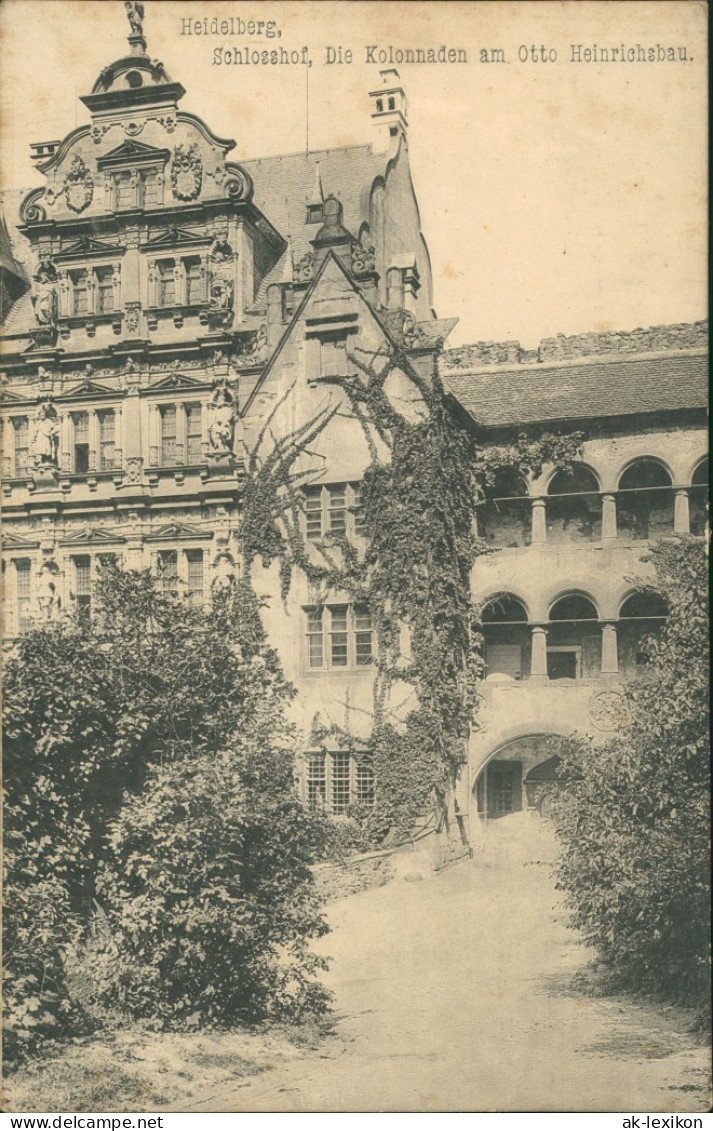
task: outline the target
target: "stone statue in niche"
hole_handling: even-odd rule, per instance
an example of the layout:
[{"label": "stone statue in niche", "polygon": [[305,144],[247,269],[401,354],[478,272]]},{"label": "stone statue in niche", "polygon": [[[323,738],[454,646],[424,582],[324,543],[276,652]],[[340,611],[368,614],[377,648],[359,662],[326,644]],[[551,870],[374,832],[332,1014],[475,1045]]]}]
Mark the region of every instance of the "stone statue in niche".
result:
[{"label": "stone statue in niche", "polygon": [[218,275],[211,280],[210,295],[210,308],[211,312],[220,313],[232,311],[233,299],[233,285],[232,280]]},{"label": "stone statue in niche", "polygon": [[49,253],[41,253],[37,267],[33,277],[31,298],[37,323],[41,326],[52,327],[56,324],[57,310],[57,288],[58,274],[53,262]]},{"label": "stone statue in niche", "polygon": [[230,390],[226,378],[216,382],[212,396],[208,406],[208,431],[209,449],[208,454],[215,457],[232,455],[236,415],[234,397]]},{"label": "stone statue in niche", "polygon": [[59,569],[54,561],[45,561],[40,568],[37,581],[37,599],[41,614],[47,619],[51,619],[59,609],[58,577]]},{"label": "stone statue in niche", "polygon": [[236,565],[232,555],[228,550],[220,550],[212,562],[213,574],[211,581],[211,590],[219,592],[223,592],[236,582]]},{"label": "stone statue in niche", "polygon": [[143,31],[144,5],[140,0],[125,0],[125,8],[130,25],[132,34],[137,35],[142,35]]},{"label": "stone statue in niche", "polygon": [[44,468],[56,468],[59,442],[59,425],[57,412],[52,402],[46,401],[40,404],[31,421],[30,450],[32,464],[35,470],[40,470]]}]

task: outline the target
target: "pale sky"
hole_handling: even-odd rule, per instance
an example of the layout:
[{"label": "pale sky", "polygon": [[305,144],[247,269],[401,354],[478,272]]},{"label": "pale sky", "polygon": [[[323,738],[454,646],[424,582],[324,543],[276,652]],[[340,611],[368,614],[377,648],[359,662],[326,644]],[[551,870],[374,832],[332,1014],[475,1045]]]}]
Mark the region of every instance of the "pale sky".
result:
[{"label": "pale sky", "polygon": [[[448,344],[517,338],[528,348],[549,335],[697,320],[706,316],[707,139],[705,5],[697,0],[562,0],[471,2],[273,2],[269,0],[145,0],[147,48],[187,90],[180,108],[199,114],[219,136],[236,138],[232,160],[300,150],[306,143],[306,66],[213,66],[214,47],[309,49],[309,143],[311,149],[371,141],[368,92],[378,85],[380,65],[366,62],[366,47],[464,49],[467,63],[398,66],[409,101],[409,152],[424,232],[432,259],[436,314],[461,319]],[[0,166],[5,187],[31,186],[42,181],[29,162],[29,142],[60,138],[90,117],[76,95],[88,93],[104,64],[127,53],[128,25],[122,0],[1,0]],[[282,37],[181,35],[183,19],[275,20]],[[584,48],[675,49],[676,61],[571,63],[572,44]],[[352,64],[325,64],[325,47],[352,49]],[[481,50],[502,49],[507,63],[480,63]]]}]

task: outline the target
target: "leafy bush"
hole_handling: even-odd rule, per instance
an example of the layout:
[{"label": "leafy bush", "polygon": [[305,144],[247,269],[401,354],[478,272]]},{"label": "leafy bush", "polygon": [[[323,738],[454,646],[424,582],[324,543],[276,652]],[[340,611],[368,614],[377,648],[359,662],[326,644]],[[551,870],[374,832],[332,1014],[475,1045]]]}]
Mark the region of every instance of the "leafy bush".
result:
[{"label": "leafy bush", "polygon": [[[4,733],[6,910],[4,915],[6,1012],[13,1054],[33,1043],[36,1031],[60,1032],[67,1024],[66,952],[113,935],[101,962],[103,998],[127,1004],[137,1013],[183,1016],[192,1011],[211,1018],[273,1009],[324,1004],[309,978],[314,966],[302,941],[324,929],[313,905],[307,862],[321,835],[319,818],[301,812],[291,782],[295,739],[283,716],[294,690],[284,681],[276,655],[265,643],[258,601],[245,583],[215,594],[211,609],[199,609],[159,587],[149,573],[106,567],[93,597],[93,616],[41,623],[21,639],[6,671]],[[156,971],[172,968],[165,935],[178,932],[181,916],[191,919],[190,946],[173,977],[186,972],[192,1004],[184,1008],[155,981]],[[234,995],[217,1007],[197,977],[201,952],[206,971],[211,961],[242,964]],[[156,878],[164,868],[187,890],[182,904]],[[124,982],[112,980],[122,960],[138,986],[130,995]],[[90,931],[98,895],[106,905],[102,932]],[[281,946],[291,957],[292,975],[273,958]],[[162,837],[173,845],[171,859],[165,858]],[[218,983],[222,995],[228,982],[225,968]],[[294,909],[285,904],[285,891],[293,892]],[[236,906],[246,913],[241,927]]]},{"label": "leafy bush", "polygon": [[308,951],[308,940],[327,931],[319,912],[309,866],[323,823],[300,807],[293,790],[290,752],[248,748],[225,759],[206,756],[182,760],[154,770],[139,797],[128,796],[109,833],[109,853],[98,874],[99,900],[106,906],[114,940],[120,940],[115,960],[106,965],[101,995],[106,1002],[121,1001],[134,1016],[195,1023],[297,1016],[324,1008],[328,995],[311,977],[322,962]]},{"label": "leafy bush", "polygon": [[559,886],[566,891],[574,922],[610,969],[612,981],[622,986],[652,992],[673,1000],[702,1003],[708,999],[710,980],[709,804],[710,800],[708,672],[707,561],[703,545],[692,538],[659,543],[651,552],[659,590],[669,604],[670,616],[661,638],[647,641],[649,661],[645,673],[625,688],[630,718],[628,725],[602,747],[582,741],[566,743],[552,814],[563,850],[557,866]]}]

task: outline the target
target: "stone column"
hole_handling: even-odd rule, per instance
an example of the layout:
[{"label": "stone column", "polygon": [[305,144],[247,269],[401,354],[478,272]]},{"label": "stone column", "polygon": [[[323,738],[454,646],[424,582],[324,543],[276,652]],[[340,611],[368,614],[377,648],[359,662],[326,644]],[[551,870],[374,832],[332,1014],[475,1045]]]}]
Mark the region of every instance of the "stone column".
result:
[{"label": "stone column", "polygon": [[154,467],[159,466],[160,443],[160,420],[158,408],[157,404],[149,404],[148,408],[149,418],[149,457],[148,462],[149,466]]},{"label": "stone column", "polygon": [[602,674],[618,674],[617,630],[615,623],[604,623],[602,626],[602,651],[601,668]]},{"label": "stone column", "polygon": [[97,414],[95,410],[90,410],[88,414],[89,465],[91,471],[99,470],[99,427]]},{"label": "stone column", "polygon": [[185,464],[187,459],[187,432],[186,407],[184,402],[176,402],[176,464],[181,465]]},{"label": "stone column", "polygon": [[2,475],[5,480],[9,480],[15,473],[14,460],[14,454],[15,428],[13,419],[10,418],[0,422],[2,439],[0,446],[2,453]]},{"label": "stone column", "polygon": [[609,540],[617,540],[616,498],[614,494],[604,494],[601,499],[602,505],[602,522],[601,535],[602,541]]},{"label": "stone column", "polygon": [[60,440],[59,463],[60,469],[64,472],[69,472],[73,469],[72,452],[72,421],[69,413],[61,413],[59,423],[60,431]]},{"label": "stone column", "polygon": [[547,679],[547,631],[545,627],[541,625],[533,625],[531,628],[532,639],[531,656],[531,679]]},{"label": "stone column", "polygon": [[678,489],[675,491],[674,506],[674,533],[682,534],[686,534],[690,533],[690,518],[689,497],[687,489]]},{"label": "stone column", "polygon": [[532,545],[541,545],[546,543],[546,500],[542,497],[532,499],[532,516],[531,539]]}]

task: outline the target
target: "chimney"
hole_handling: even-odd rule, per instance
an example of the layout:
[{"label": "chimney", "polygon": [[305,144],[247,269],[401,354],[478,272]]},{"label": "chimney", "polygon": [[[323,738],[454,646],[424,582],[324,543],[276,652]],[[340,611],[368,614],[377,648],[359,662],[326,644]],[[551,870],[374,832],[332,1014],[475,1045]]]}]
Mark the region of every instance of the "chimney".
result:
[{"label": "chimney", "polygon": [[380,71],[380,87],[369,93],[372,107],[371,117],[377,131],[377,139],[374,146],[377,152],[384,152],[391,156],[395,154],[401,138],[407,138],[407,105],[405,92],[401,84],[398,72],[394,68]]}]

